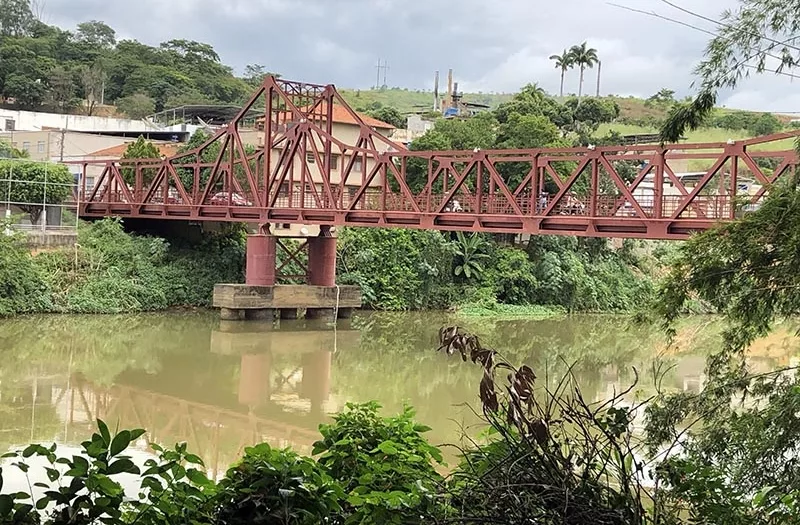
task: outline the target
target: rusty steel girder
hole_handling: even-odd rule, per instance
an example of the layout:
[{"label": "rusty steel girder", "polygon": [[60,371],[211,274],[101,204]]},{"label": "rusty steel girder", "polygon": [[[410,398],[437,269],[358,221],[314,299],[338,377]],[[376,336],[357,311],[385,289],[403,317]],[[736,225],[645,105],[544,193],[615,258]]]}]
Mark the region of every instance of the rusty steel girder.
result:
[{"label": "rusty steel girder", "polygon": [[[552,234],[628,238],[679,239],[735,218],[758,206],[771,185],[783,175],[796,170],[798,159],[794,149],[775,150],[776,143],[799,134],[795,132],[724,143],[459,151],[410,151],[386,137],[350,108],[333,86],[303,84],[269,77],[233,121],[197,149],[164,159],[125,159],[98,162],[78,161],[84,174],[76,199],[81,217],[109,216],[200,221],[225,221],[412,228],[535,234]],[[250,110],[264,107],[260,120],[264,143],[248,153],[239,130]],[[93,188],[86,188],[86,175],[91,166],[100,172]],[[345,132],[335,124],[343,116],[351,123]]]}]

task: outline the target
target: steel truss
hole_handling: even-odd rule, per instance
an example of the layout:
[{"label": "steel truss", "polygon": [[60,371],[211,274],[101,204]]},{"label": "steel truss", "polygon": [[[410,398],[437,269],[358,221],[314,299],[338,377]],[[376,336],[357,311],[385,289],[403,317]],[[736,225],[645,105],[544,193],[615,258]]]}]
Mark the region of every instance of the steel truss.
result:
[{"label": "steel truss", "polygon": [[[758,205],[770,186],[786,173],[794,173],[798,160],[795,150],[773,151],[774,143],[799,134],[789,133],[723,143],[544,149],[455,151],[410,151],[381,135],[352,110],[332,85],[324,86],[298,83],[269,77],[233,121],[197,149],[168,158],[80,162],[84,174],[79,201],[81,217],[111,216],[200,221],[234,221],[258,223],[294,223],[345,226],[395,227],[489,232],[664,239],[680,239],[736,217]],[[264,107],[263,146],[248,152],[239,131],[249,110]],[[333,110],[336,105],[356,122],[357,138],[346,143],[334,134]],[[86,190],[86,169],[93,165],[103,168],[94,188]],[[688,177],[692,165],[697,173]]]}]

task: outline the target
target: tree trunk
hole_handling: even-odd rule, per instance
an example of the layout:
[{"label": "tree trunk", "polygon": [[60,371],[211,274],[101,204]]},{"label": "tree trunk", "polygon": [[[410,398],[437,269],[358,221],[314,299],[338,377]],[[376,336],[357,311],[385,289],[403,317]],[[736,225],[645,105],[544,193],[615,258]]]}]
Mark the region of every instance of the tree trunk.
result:
[{"label": "tree trunk", "polygon": [[596,96],[600,98],[600,84],[601,76],[600,78],[602,64],[599,60],[597,66],[597,83]]},{"label": "tree trunk", "polygon": [[582,88],[584,81],[584,73],[585,69],[583,65],[582,65],[580,69],[580,75],[579,86],[578,99],[579,103],[582,96]]},{"label": "tree trunk", "polygon": [[566,70],[562,69],[561,74],[560,93],[560,97],[563,98],[564,94],[564,87],[565,71]]},{"label": "tree trunk", "polygon": [[28,214],[32,225],[36,225],[39,221],[42,215],[43,209],[42,205],[27,205],[23,206],[19,206],[20,209]]}]

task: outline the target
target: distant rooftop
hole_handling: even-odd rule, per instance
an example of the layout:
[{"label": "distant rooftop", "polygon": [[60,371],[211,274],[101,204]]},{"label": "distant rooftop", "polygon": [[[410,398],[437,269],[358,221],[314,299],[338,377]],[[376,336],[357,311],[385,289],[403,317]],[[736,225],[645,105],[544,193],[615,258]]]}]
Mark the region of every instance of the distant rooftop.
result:
[{"label": "distant rooftop", "polygon": [[[334,104],[333,109],[333,122],[337,123],[357,125],[358,123],[351,113],[343,106]],[[366,125],[375,128],[389,130],[396,128],[392,125],[361,113],[357,113]],[[326,103],[320,104],[319,113],[326,113]],[[264,116],[262,115],[255,120],[259,126],[263,125]],[[311,108],[300,108],[307,111]]]},{"label": "distant rooftop", "polygon": [[[117,159],[122,157],[130,143],[125,143],[119,145],[99,150],[87,155],[89,157],[105,158],[105,157]],[[154,145],[159,151],[160,155],[169,157],[175,155],[182,144],[170,143],[154,143]]]},{"label": "distant rooftop", "polygon": [[[219,125],[226,124],[234,119],[242,110],[242,106],[230,105],[185,105],[177,107],[166,109],[150,116],[156,122],[167,119],[175,119],[179,118],[184,122],[189,122],[198,123],[201,121],[210,125]],[[246,116],[246,118],[255,118],[259,115],[263,114],[263,111],[251,109]]]}]

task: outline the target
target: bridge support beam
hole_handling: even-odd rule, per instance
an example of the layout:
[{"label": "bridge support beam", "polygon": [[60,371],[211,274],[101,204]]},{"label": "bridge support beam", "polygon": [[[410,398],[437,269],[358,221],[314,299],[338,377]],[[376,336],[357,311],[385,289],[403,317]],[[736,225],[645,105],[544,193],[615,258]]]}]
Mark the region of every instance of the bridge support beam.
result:
[{"label": "bridge support beam", "polygon": [[[308,260],[307,283],[312,286],[336,287],[336,239],[332,234],[329,226],[321,226],[319,236],[308,239]],[[306,319],[320,319],[333,321],[336,310],[329,308],[307,308]]]}]

